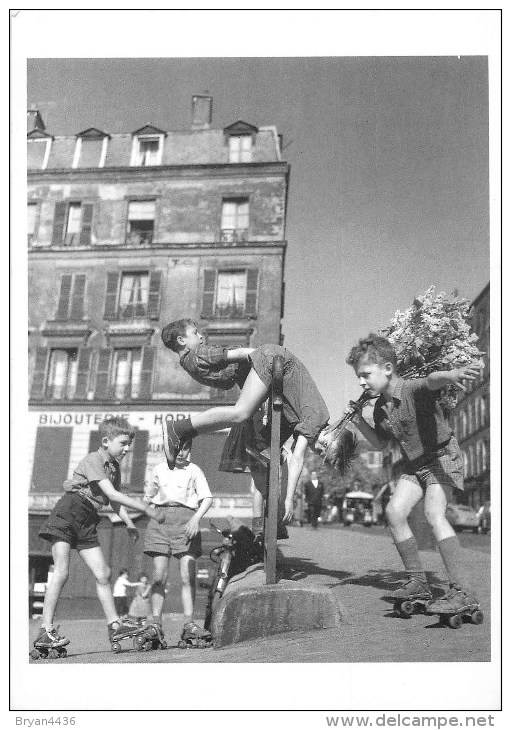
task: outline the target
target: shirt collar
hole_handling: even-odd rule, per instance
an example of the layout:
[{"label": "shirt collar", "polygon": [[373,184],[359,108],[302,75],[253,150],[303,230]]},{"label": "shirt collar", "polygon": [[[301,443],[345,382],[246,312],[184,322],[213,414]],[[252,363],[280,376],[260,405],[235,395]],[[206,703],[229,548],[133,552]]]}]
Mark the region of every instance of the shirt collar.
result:
[{"label": "shirt collar", "polygon": [[98,450],[98,452],[101,456],[103,460],[103,464],[111,464],[115,466],[118,462],[114,459],[110,457],[105,449],[104,449],[102,445]]}]

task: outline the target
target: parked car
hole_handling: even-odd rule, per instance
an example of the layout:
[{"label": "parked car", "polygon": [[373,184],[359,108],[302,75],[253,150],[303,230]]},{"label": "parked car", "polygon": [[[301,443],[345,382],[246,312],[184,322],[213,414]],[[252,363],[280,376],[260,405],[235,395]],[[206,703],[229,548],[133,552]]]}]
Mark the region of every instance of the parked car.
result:
[{"label": "parked car", "polygon": [[360,523],[367,527],[371,527],[374,523],[373,510],[373,494],[360,491],[346,493],[342,508],[342,516],[343,524],[347,527],[354,523]]},{"label": "parked car", "polygon": [[478,524],[479,530],[482,534],[486,534],[491,528],[491,501],[486,501],[480,508],[477,514],[478,518]]},{"label": "parked car", "polygon": [[449,522],[456,531],[467,530],[471,530],[475,533],[477,533],[479,529],[479,522],[477,513],[473,508],[467,505],[459,504],[448,504],[446,510],[446,517]]}]

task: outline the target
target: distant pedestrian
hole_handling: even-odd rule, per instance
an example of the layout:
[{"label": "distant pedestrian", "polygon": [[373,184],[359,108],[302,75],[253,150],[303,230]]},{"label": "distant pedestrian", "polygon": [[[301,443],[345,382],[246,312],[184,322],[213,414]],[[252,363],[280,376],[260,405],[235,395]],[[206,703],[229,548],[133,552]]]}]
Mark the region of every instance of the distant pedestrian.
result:
[{"label": "distant pedestrian", "polygon": [[146,574],[142,573],[139,577],[136,592],[130,606],[128,618],[133,622],[139,625],[151,614],[151,602],[150,598],[151,592],[151,585]]},{"label": "distant pedestrian", "polygon": [[445,514],[454,489],[463,491],[463,469],[460,449],[434,392],[447,385],[453,385],[464,391],[463,381],[473,381],[479,371],[479,367],[469,365],[451,370],[433,372],[426,377],[404,380],[396,374],[397,355],[389,341],[375,334],[371,334],[351,349],[347,362],[353,366],[362,387],[377,399],[373,412],[374,428],[365,421],[357,404],[352,404],[356,411],[353,422],[367,440],[377,448],[382,448],[392,439],[398,442],[403,456],[403,470],[386,510],[386,515],[394,541],[409,577],[392,596],[396,600],[420,598],[428,600],[433,597],[422,565],[416,540],[408,524],[408,516],[415,505],[424,498],[425,516],[433,531],[449,580],[449,591],[429,605],[428,610],[433,613],[455,614],[465,608],[478,607],[478,601],[471,587],[470,577],[465,567],[458,539]]},{"label": "distant pedestrian", "polygon": [[323,503],[324,491],[324,487],[322,483],[319,479],[316,471],[312,470],[310,475],[310,479],[304,485],[304,494],[307,505],[307,514],[309,524],[316,530],[318,526],[318,519],[320,516]]},{"label": "distant pedestrian", "polygon": [[127,588],[130,587],[135,587],[139,585],[139,583],[130,581],[127,569],[122,568],[114,584],[113,593],[115,607],[122,621],[128,617],[129,609],[128,605]]}]

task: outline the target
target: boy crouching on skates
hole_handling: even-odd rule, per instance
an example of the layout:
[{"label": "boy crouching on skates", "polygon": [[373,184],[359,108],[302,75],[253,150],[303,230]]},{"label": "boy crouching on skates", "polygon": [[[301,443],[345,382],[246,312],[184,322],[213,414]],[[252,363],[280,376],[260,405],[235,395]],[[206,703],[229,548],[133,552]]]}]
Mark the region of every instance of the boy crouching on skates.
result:
[{"label": "boy crouching on skates", "polygon": [[158,639],[163,640],[162,616],[170,557],[174,555],[179,561],[180,573],[182,585],[181,592],[184,616],[184,625],[181,638],[184,642],[210,638],[210,634],[199,627],[194,620],[194,608],[196,589],[196,558],[201,556],[201,544],[200,521],[212,504],[212,496],[204,473],[198,466],[189,460],[191,441],[185,443],[177,454],[174,467],[170,469],[166,461],[155,466],[152,483],[145,488],[144,500],[151,502],[163,519],[161,524],[152,523],[148,526],[145,537],[144,552],[153,558],[153,575],[151,600],[152,616],[148,617],[147,623],[156,626],[160,635]]},{"label": "boy crouching on skates", "polygon": [[[256,451],[265,455],[270,445],[270,427],[263,425],[260,415],[260,408],[270,395],[273,361],[278,356],[282,356],[284,362],[283,381],[283,403],[281,437],[281,446],[292,436],[293,446],[288,465],[288,476],[283,521],[288,523],[293,517],[293,497],[302,468],[307,445],[313,446],[323,428],[328,422],[329,414],[323,399],[312,378],[301,361],[285,348],[278,345],[268,344],[255,348],[209,348],[203,345],[203,339],[193,321],[185,319],[173,322],[163,328],[161,336],[165,346],[180,355],[180,364],[196,381],[217,387],[223,387],[215,383],[222,373],[227,374],[231,373],[232,385],[239,384],[242,389],[236,405],[213,408],[176,422],[169,420],[164,421],[164,448],[170,465],[183,442],[196,435],[249,423],[253,427],[251,438]],[[258,497],[254,504],[254,518],[262,524],[262,481],[254,479]],[[232,445],[235,452],[237,444],[243,446],[236,438]],[[245,432],[243,439],[249,435]]]},{"label": "boy crouching on skates", "polygon": [[478,607],[478,601],[470,585],[470,579],[464,567],[458,538],[444,515],[454,489],[463,490],[463,473],[461,452],[434,392],[447,385],[453,385],[464,391],[463,380],[474,380],[480,368],[471,365],[450,370],[431,373],[426,377],[404,380],[396,374],[397,358],[390,341],[371,333],[351,350],[346,362],[353,366],[362,387],[377,399],[373,412],[374,429],[365,421],[358,407],[353,422],[368,441],[377,448],[383,448],[392,438],[399,443],[403,457],[403,470],[386,510],[386,516],[394,542],[408,574],[406,581],[391,597],[398,601],[419,599],[430,600],[432,596],[420,558],[417,543],[410,529],[407,519],[413,507],[424,497],[425,516],[432,530],[449,579],[449,590],[440,598],[428,604],[428,612],[448,615]]},{"label": "boy crouching on skates", "polygon": [[125,524],[134,542],[138,539],[138,532],[127,512],[126,506],[145,513],[152,519],[158,521],[164,518],[140,499],[128,497],[119,491],[121,479],[119,462],[129,450],[134,434],[132,427],[124,418],[113,417],[104,420],[98,427],[102,445],[98,450],[87,455],[77,466],[71,479],[64,483],[65,494],[58,501],[48,519],[39,532],[39,536],[51,542],[54,565],[53,578],[46,591],[42,617],[42,626],[34,644],[35,649],[49,650],[65,646],[70,641],[59,636],[53,624],[54,617],[61,592],[68,578],[70,554],[72,548],[76,549],[95,577],[97,594],[107,619],[109,640],[113,642],[133,634],[134,626],[122,623],[117,612],[110,583],[111,571],[106,562],[98,540],[97,525],[101,521],[97,511],[109,503]]}]

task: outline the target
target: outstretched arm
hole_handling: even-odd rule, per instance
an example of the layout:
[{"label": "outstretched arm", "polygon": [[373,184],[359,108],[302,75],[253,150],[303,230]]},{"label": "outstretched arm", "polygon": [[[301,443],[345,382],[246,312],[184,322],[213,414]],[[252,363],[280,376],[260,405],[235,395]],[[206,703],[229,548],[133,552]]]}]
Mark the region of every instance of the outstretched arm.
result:
[{"label": "outstretched arm", "polygon": [[247,360],[249,356],[254,350],[256,348],[236,348],[234,349],[226,350],[226,359],[230,362],[237,362]]},{"label": "outstretched arm", "polygon": [[[133,543],[136,543],[139,537],[139,533],[128,513],[126,507],[118,503],[112,502],[111,505],[113,511],[119,515],[119,516],[125,524],[129,535],[132,539]],[[139,585],[139,583],[129,583],[128,581],[127,585]]]},{"label": "outstretched arm", "polygon": [[106,496],[110,503],[117,503],[144,513],[149,517],[159,522],[163,521],[164,516],[159,514],[155,509],[149,506],[139,498],[132,498],[115,489],[113,485],[109,479],[103,479],[98,482],[100,488]]},{"label": "outstretched arm", "polygon": [[427,376],[426,380],[428,389],[434,391],[448,385],[453,385],[460,390],[466,392],[466,388],[463,384],[463,381],[473,381],[478,375],[481,369],[479,365],[473,364],[447,371],[440,371],[434,372]]},{"label": "outstretched arm", "polygon": [[362,416],[361,411],[354,402],[350,402],[350,405],[354,408],[356,412],[352,419],[352,422],[371,445],[380,450],[384,449],[387,443],[381,439],[375,429],[369,425]]}]

